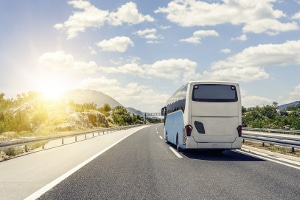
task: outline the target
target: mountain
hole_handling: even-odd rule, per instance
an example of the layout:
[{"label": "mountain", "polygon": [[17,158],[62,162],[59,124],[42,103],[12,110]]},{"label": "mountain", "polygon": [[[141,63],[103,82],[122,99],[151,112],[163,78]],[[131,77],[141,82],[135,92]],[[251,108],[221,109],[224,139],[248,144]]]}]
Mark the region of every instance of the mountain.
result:
[{"label": "mountain", "polygon": [[66,100],[72,100],[76,103],[80,104],[87,103],[93,103],[97,104],[97,107],[103,107],[103,106],[105,103],[109,104],[111,108],[114,108],[118,106],[122,106],[120,103],[113,98],[101,92],[93,90],[87,90],[89,89],[84,90],[80,89],[75,89],[77,90],[71,90],[67,91],[62,94],[62,98]]},{"label": "mountain", "polygon": [[141,116],[142,117],[144,117],[144,112],[143,112],[139,110],[137,110],[131,107],[127,107],[126,110],[130,113]]},{"label": "mountain", "polygon": [[288,107],[292,107],[300,103],[300,101],[296,101],[286,104],[281,105],[277,108],[279,108],[279,110],[284,110]]}]

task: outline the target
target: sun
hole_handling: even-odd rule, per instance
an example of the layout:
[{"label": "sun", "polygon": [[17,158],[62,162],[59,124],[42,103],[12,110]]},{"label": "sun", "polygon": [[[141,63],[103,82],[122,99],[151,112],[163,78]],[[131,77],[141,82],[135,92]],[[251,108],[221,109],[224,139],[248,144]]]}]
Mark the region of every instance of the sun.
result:
[{"label": "sun", "polygon": [[51,89],[47,88],[49,89],[44,89],[41,91],[44,97],[49,100],[57,100],[61,98],[61,93],[63,92],[57,89]]},{"label": "sun", "polygon": [[62,93],[66,91],[67,85],[68,85],[66,81],[64,80],[59,76],[51,74],[47,75],[49,76],[44,75],[40,75],[39,78],[36,83],[38,91],[42,94],[45,99],[50,100],[57,100],[61,99]]}]

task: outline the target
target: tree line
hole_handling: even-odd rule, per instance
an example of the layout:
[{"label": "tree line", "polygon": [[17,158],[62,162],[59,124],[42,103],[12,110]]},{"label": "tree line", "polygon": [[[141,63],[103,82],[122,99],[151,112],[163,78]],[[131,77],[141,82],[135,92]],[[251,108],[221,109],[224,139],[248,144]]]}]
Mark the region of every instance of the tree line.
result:
[{"label": "tree line", "polygon": [[272,105],[266,105],[261,107],[257,106],[253,108],[248,108],[242,107],[242,122],[244,127],[259,128],[281,129],[294,130],[300,130],[300,104],[298,104],[294,106],[289,107],[283,110],[279,110],[278,107],[278,103],[274,102],[273,103]]},{"label": "tree line", "polygon": [[[58,101],[54,102],[44,99],[40,93],[34,92],[29,92],[27,93],[18,94],[16,99],[4,99],[4,93],[0,93],[0,134],[4,132],[16,132],[29,131],[34,132],[38,131],[40,127],[47,125],[52,126],[68,121],[70,113],[79,112],[79,113],[93,111],[102,113],[108,121],[110,121],[111,125],[117,125],[122,126],[139,123],[143,122],[143,117],[129,113],[124,107],[120,106],[113,108],[111,108],[109,104],[105,104],[101,107],[98,108],[94,102],[88,103],[78,104],[73,101]],[[300,130],[300,104],[286,108],[285,110],[279,110],[276,101],[271,105],[266,105],[261,107],[257,106],[252,108],[248,108],[242,107],[242,124],[244,127],[259,128],[284,129],[291,130]]]},{"label": "tree line", "polygon": [[69,115],[75,112],[80,113],[92,111],[102,113],[112,125],[117,125],[122,126],[139,123],[144,119],[138,115],[130,114],[124,107],[120,106],[113,108],[112,109],[108,103],[101,107],[99,109],[94,102],[88,103],[78,104],[73,101],[51,101],[44,98],[41,93],[35,92],[29,92],[27,93],[18,94],[16,99],[4,99],[4,93],[0,93],[0,134],[4,132],[20,132],[24,131],[35,132],[46,125],[50,126],[63,123],[69,120]]}]

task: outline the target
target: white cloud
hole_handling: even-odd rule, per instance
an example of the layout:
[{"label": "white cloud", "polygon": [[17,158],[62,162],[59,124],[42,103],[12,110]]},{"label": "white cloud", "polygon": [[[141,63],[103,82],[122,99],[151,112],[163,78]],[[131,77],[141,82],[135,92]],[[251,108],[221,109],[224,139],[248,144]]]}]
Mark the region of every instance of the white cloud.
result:
[{"label": "white cloud", "polygon": [[290,103],[288,102],[296,101],[300,101],[300,84],[298,85],[294,88],[294,91],[290,92],[289,95],[287,102]]},{"label": "white cloud", "polygon": [[137,83],[133,82],[126,85],[122,84],[116,79],[109,79],[103,76],[100,78],[89,78],[80,82],[81,88],[88,89],[92,89],[100,91],[113,97],[125,106],[128,107],[134,107],[143,111],[145,111],[145,106],[153,112],[153,109],[159,108],[163,106],[169,97],[169,95],[156,91],[149,87],[144,85],[140,85]]},{"label": "white cloud", "polygon": [[201,39],[202,39],[209,36],[214,36],[216,37],[220,35],[215,31],[213,30],[198,30],[193,33],[193,36],[185,39],[182,39],[179,41],[184,42],[197,44],[201,43]]},{"label": "white cloud", "polygon": [[165,26],[162,25],[158,27],[163,30],[170,29],[172,27],[170,26]]},{"label": "white cloud", "polygon": [[276,35],[280,33],[280,32],[284,32],[294,30],[298,30],[299,28],[297,23],[296,22],[286,23],[281,23],[280,21],[273,19],[260,19],[262,20],[253,21],[248,23],[243,27],[243,31],[245,32],[262,33],[264,32],[268,34],[269,35]]},{"label": "white cloud", "polygon": [[123,37],[117,36],[119,37],[112,38],[108,40],[104,40],[96,44],[104,51],[110,51],[125,52],[127,50],[128,46],[134,46],[134,44],[132,40],[128,37],[121,36]]},{"label": "white cloud", "polygon": [[154,29],[137,30],[139,31],[134,32],[134,34],[138,35],[143,38],[150,39],[148,40],[152,41],[156,39],[162,39],[164,38],[160,35],[155,34],[157,33],[157,30],[153,28]]},{"label": "white cloud", "polygon": [[155,20],[149,15],[143,15],[139,12],[135,3],[129,2],[119,7],[117,12],[110,12],[106,10],[102,10],[96,7],[87,1],[79,0],[69,1],[69,4],[76,8],[80,10],[73,13],[68,19],[68,20],[63,23],[54,24],[54,28],[60,30],[65,31],[68,39],[72,39],[78,36],[78,32],[84,32],[86,28],[94,27],[98,28],[102,26],[106,23],[116,26],[121,25],[124,23],[133,24],[138,24],[145,21],[152,22]]},{"label": "white cloud", "polygon": [[279,66],[300,65],[300,40],[296,41],[288,41],[284,43],[280,44],[264,44],[247,48],[242,51],[242,52],[228,58],[224,61],[219,61],[213,64],[211,68],[215,69],[231,68],[235,67],[242,68],[251,67],[258,68],[270,66],[270,67],[275,66]]},{"label": "white cloud", "polygon": [[137,5],[133,2],[128,2],[120,7],[117,12],[114,12],[110,13],[109,18],[109,22],[113,25],[117,26],[118,25],[122,25],[123,23],[136,24],[137,24],[141,23],[145,21],[152,22],[156,20],[149,15],[144,15],[140,14],[137,8]]},{"label": "white cloud", "polygon": [[[295,19],[300,20],[300,12],[297,13],[292,16],[292,19]],[[300,4],[300,3],[299,2],[299,4]]]},{"label": "white cloud", "polygon": [[92,55],[96,55],[97,53],[93,47],[90,46],[88,47],[91,54]]},{"label": "white cloud", "polygon": [[231,53],[231,49],[226,49],[228,48],[224,49],[223,49],[219,51],[225,54],[227,54]]},{"label": "white cloud", "polygon": [[224,81],[243,82],[249,82],[257,80],[266,79],[270,76],[262,69],[257,67],[232,67],[230,68],[219,69],[208,71],[204,71],[201,77],[202,80],[215,80]]},{"label": "white cloud", "polygon": [[94,62],[89,62],[75,61],[73,56],[69,54],[67,54],[63,51],[57,51],[55,52],[50,52],[44,53],[41,57],[40,55],[39,62],[43,65],[58,70],[68,70],[79,71],[87,73],[95,73],[98,68],[97,64]]},{"label": "white cloud", "polygon": [[141,77],[148,78],[153,78],[153,77],[169,79],[169,80],[182,81],[186,82],[192,80],[190,79],[196,80],[200,75],[196,73],[197,63],[192,61],[188,59],[168,59],[164,60],[158,61],[152,64],[139,64],[136,62],[134,62],[117,67],[100,67],[99,69],[106,73],[119,73],[128,74]]},{"label": "white cloud", "polygon": [[233,40],[246,41],[247,40],[247,36],[244,34],[238,37],[230,39]]},{"label": "white cloud", "polygon": [[118,67],[116,72],[121,73],[119,72],[126,74],[133,74],[137,75],[142,76],[146,73],[145,72],[140,66],[137,65],[139,64],[133,63],[129,63],[131,64],[126,64],[119,67]]},{"label": "white cloud", "polygon": [[109,12],[107,11],[101,10],[97,8],[92,5],[87,1],[83,1],[79,0],[81,1],[70,1],[69,4],[73,6],[75,8],[82,10],[81,12],[77,11],[73,15],[69,17],[69,19],[62,24],[55,24],[54,27],[55,29],[66,31],[68,37],[66,38],[71,39],[77,37],[79,31],[80,32],[84,32],[86,28],[91,27],[101,27],[107,19]]},{"label": "white cloud", "polygon": [[174,0],[169,3],[167,7],[162,7],[156,10],[155,13],[164,13],[167,15],[167,19],[182,26],[190,27],[193,26],[213,26],[221,24],[231,23],[233,25],[243,25],[243,31],[246,32],[260,33],[275,34],[285,31],[295,30],[299,30],[298,24],[294,22],[288,23],[290,22],[284,23],[279,21],[280,18],[284,18],[286,17],[285,13],[280,10],[276,10],[272,4],[275,0],[254,0],[250,1],[230,0],[223,0],[222,3],[210,3],[202,1],[190,0]]},{"label": "white cloud", "polygon": [[257,80],[266,79],[270,76],[266,73],[264,69],[266,67],[287,66],[300,65],[300,54],[297,52],[300,52],[300,40],[298,41],[288,41],[282,44],[267,44],[250,47],[245,49],[241,52],[230,57],[225,60],[219,61],[212,64],[210,71],[204,71],[202,74],[202,78],[216,80],[223,80],[245,82],[249,82]]},{"label": "white cloud", "polygon": [[145,43],[150,44],[158,44],[159,42],[160,41],[150,40]]},{"label": "white cloud", "polygon": [[255,96],[242,96],[242,106],[243,106],[247,108],[259,106],[271,105],[273,102],[273,100],[263,97]]},{"label": "white cloud", "polygon": [[133,34],[136,34],[142,37],[144,37],[146,35],[156,33],[156,29],[147,29],[143,30],[139,30]]},{"label": "white cloud", "polygon": [[174,80],[187,80],[189,75],[191,74],[195,74],[195,70],[197,66],[197,63],[189,60],[190,59],[167,59],[169,60],[164,60],[158,61],[154,63],[146,69],[146,73],[153,76],[158,77]]},{"label": "white cloud", "polygon": [[259,106],[270,105],[274,102],[272,100],[265,97],[256,96],[252,95],[253,96],[248,96],[246,91],[242,89],[240,89],[242,102],[242,106],[246,107],[247,108]]}]

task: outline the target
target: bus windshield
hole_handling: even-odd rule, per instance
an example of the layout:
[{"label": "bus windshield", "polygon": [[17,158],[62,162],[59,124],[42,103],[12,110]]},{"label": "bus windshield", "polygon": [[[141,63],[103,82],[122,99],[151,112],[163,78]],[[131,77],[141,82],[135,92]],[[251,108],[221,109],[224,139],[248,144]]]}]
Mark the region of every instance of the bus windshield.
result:
[{"label": "bus windshield", "polygon": [[237,88],[233,85],[213,84],[197,84],[199,85],[194,85],[193,90],[192,99],[193,101],[204,102],[237,102],[238,100],[236,89]]}]

